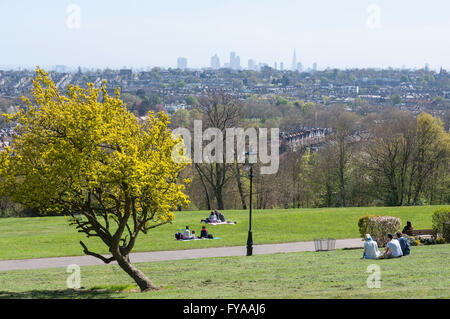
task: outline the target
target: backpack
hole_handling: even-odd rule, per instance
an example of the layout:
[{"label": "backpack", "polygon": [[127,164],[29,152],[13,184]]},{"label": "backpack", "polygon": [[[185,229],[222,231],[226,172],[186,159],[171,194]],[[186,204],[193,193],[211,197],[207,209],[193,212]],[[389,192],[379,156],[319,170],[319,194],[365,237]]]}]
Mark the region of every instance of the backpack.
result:
[{"label": "backpack", "polygon": [[179,240],[183,239],[183,237],[181,233],[177,232],[175,235],[175,237],[178,241]]},{"label": "backpack", "polygon": [[212,234],[208,234],[207,238],[209,239],[213,239],[214,238]]}]

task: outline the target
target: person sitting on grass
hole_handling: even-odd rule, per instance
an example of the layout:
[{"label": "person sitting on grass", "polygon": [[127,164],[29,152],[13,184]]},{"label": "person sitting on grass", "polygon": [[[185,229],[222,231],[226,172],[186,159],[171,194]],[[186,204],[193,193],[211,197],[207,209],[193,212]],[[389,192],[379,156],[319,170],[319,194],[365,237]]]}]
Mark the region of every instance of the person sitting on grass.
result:
[{"label": "person sitting on grass", "polygon": [[208,232],[205,226],[202,226],[202,228],[200,238],[208,238]]},{"label": "person sitting on grass", "polygon": [[226,221],[225,217],[222,213],[217,211],[216,209],[215,212],[215,213],[217,217],[220,222],[224,222]]},{"label": "person sitting on grass", "polygon": [[363,254],[363,258],[368,259],[378,259],[379,255],[380,257],[380,251],[379,253],[377,242],[373,240],[370,234],[366,234],[365,237],[364,250]]},{"label": "person sitting on grass", "polygon": [[388,241],[386,245],[386,249],[383,255],[384,258],[395,258],[402,257],[403,255],[402,250],[399,243],[397,239],[394,239],[392,234],[388,234],[387,237]]},{"label": "person sitting on grass", "polygon": [[409,242],[407,238],[403,237],[403,235],[401,232],[397,232],[396,235],[397,235],[397,239],[400,245],[403,255],[404,256],[406,256],[410,254],[410,246]]},{"label": "person sitting on grass", "polygon": [[183,239],[191,239],[191,235],[190,233],[189,226],[186,226],[186,230],[185,228],[183,235]]},{"label": "person sitting on grass", "polygon": [[216,223],[218,222],[218,218],[215,212],[212,211],[208,218],[209,219],[209,223]]},{"label": "person sitting on grass", "polygon": [[194,230],[193,230],[191,235],[190,238],[191,239],[196,239],[196,235]]},{"label": "person sitting on grass", "polygon": [[215,219],[217,219],[217,218],[212,210],[210,214],[206,219],[202,219],[201,222],[210,223]]}]

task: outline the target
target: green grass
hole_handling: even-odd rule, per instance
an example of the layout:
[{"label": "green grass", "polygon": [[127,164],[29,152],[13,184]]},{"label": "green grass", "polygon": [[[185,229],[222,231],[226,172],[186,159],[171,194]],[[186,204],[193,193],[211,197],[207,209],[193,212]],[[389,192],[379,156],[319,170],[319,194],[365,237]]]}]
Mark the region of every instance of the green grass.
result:
[{"label": "green grass", "polygon": [[[411,255],[397,259],[379,260],[361,260],[362,249],[315,252],[288,253],[269,255],[258,255],[250,257],[225,257],[135,264],[156,284],[163,287],[163,290],[143,293],[136,292],[136,288],[131,278],[116,265],[81,267],[81,290],[66,289],[67,274],[64,268],[18,271],[0,272],[0,298],[181,298],[185,299],[198,298],[297,298],[450,298],[450,245],[440,245],[412,247]],[[367,284],[367,267],[372,264],[379,264],[381,271],[381,289],[368,289]]]},{"label": "green grass", "polygon": [[[253,238],[255,244],[307,241],[318,237],[349,238],[355,238],[359,237],[357,221],[360,216],[367,214],[391,215],[401,217],[403,225],[409,219],[416,229],[431,227],[431,214],[441,206],[421,206],[419,207],[394,207],[344,208],[255,210],[253,216]],[[83,255],[81,247],[78,242],[82,240],[87,244],[90,250],[104,254],[108,253],[103,243],[97,238],[88,239],[82,234],[77,232],[73,226],[69,226],[67,220],[63,217],[42,217],[40,218],[6,218],[0,219],[0,260]],[[209,214],[205,211],[176,213],[176,218],[173,224],[161,226],[150,231],[148,235],[141,233],[133,252],[171,250],[227,246],[245,245],[247,237],[248,225],[248,211],[225,211],[225,217],[239,223],[236,225],[207,226],[209,232],[222,239],[180,242],[175,240],[174,233],[188,225],[199,234],[202,224],[199,222]]]}]

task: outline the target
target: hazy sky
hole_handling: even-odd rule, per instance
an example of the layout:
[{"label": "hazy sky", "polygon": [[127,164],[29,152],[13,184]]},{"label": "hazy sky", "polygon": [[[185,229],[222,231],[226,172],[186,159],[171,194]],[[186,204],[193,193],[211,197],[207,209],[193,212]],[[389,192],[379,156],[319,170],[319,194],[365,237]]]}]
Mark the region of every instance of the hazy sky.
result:
[{"label": "hazy sky", "polygon": [[[271,65],[275,62],[284,62],[285,68],[291,65],[293,50],[297,49],[297,57],[307,68],[317,61],[319,68],[329,67],[421,67],[427,62],[433,70],[442,66],[450,70],[450,0],[316,0],[312,1],[286,0],[80,0],[67,1],[63,0],[0,0],[0,66],[16,65],[49,67],[59,64],[71,66],[127,67],[143,67],[152,66],[175,67],[177,56],[188,57],[188,67],[209,66],[211,56],[218,53],[221,64],[229,61],[229,51],[235,51],[241,58],[241,65],[247,67],[248,58]],[[78,26],[76,8],[80,9]]]}]

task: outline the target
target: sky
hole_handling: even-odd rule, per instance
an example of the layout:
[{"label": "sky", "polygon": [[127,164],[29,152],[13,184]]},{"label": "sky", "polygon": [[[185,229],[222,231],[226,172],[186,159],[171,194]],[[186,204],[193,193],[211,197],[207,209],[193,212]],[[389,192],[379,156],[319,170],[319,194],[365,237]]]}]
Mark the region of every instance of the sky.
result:
[{"label": "sky", "polygon": [[422,68],[427,62],[431,69],[450,68],[450,0],[316,0],[312,1],[290,0],[73,0],[0,0],[0,66],[31,67],[39,66],[50,68],[57,65],[109,68],[176,67],[177,56],[187,57],[189,68],[209,67],[211,55],[217,54],[222,65],[229,61],[230,51],[235,51],[240,57],[242,66],[246,68],[248,59],[269,64],[284,62],[285,68],[291,67],[293,52],[296,48],[297,60],[308,68],[316,61],[319,69],[329,67],[333,68],[372,67],[382,68],[393,67]]}]

